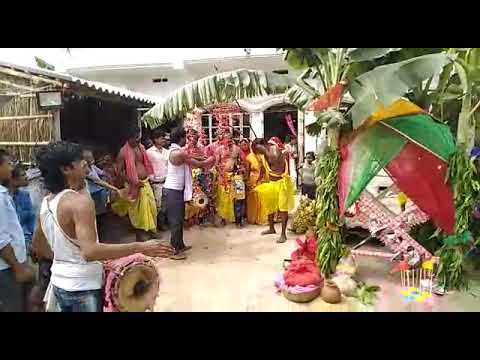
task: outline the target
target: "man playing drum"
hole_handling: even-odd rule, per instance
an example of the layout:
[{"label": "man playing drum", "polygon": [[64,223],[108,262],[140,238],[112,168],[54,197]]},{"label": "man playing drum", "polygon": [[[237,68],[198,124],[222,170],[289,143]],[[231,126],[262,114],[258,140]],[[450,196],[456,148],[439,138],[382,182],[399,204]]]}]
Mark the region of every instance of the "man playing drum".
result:
[{"label": "man playing drum", "polygon": [[124,244],[100,244],[98,240],[95,217],[95,205],[89,196],[85,194],[86,177],[88,172],[88,166],[82,155],[82,150],[79,145],[66,142],[57,142],[49,145],[38,155],[39,167],[50,195],[44,198],[41,207],[40,214],[33,238],[33,250],[38,258],[54,259],[51,271],[51,282],[55,297],[62,312],[102,312],[103,269],[101,260],[115,259],[139,253],[154,257],[167,257],[173,254],[173,249],[154,240]]}]

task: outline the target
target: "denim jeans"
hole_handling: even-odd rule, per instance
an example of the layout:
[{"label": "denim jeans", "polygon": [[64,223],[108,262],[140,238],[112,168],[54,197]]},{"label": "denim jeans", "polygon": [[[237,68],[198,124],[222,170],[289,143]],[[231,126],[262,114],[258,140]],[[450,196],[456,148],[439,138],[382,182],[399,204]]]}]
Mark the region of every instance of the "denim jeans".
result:
[{"label": "denim jeans", "polygon": [[245,200],[235,200],[234,204],[235,216],[235,221],[237,225],[239,225],[243,223],[243,219],[245,214]]},{"label": "denim jeans", "polygon": [[102,312],[102,290],[73,291],[73,292],[64,290],[53,286],[53,291],[58,304],[62,312]]}]

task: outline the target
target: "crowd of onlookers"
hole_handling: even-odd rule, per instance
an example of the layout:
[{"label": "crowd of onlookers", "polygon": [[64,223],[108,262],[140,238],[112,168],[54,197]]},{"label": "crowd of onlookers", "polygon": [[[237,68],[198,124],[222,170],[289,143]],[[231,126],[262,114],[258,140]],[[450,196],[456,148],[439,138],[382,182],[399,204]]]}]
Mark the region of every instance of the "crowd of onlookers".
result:
[{"label": "crowd of onlookers", "polygon": [[[199,188],[208,194],[209,208],[216,207],[216,213],[220,204],[212,199],[220,193],[210,194],[214,191],[206,185],[210,168],[215,165],[221,171],[227,171],[220,166],[231,166],[233,199],[230,220],[240,226],[245,222],[260,224],[266,224],[266,218],[260,218],[251,205],[258,201],[254,196],[253,188],[260,184],[265,173],[262,157],[256,150],[257,145],[261,148],[263,139],[258,139],[251,143],[247,139],[235,140],[225,147],[226,154],[223,160],[219,142],[208,145],[198,143],[198,133],[179,128],[172,131],[173,140],[162,130],[156,128],[142,145],[139,131],[135,130],[118,156],[99,154],[90,147],[80,148],[82,161],[86,164],[85,189],[95,204],[96,227],[102,225],[104,216],[130,195],[135,185],[128,176],[129,160],[124,156],[132,156],[133,168],[140,172],[144,170],[148,177],[144,180],[137,174],[138,191],[141,195],[137,201],[144,201],[143,193],[151,188],[156,217],[147,238],[136,239],[142,241],[157,237],[157,231],[165,230],[168,225],[172,233],[173,259],[184,259],[186,250],[192,248],[183,243],[183,222],[188,220],[188,207],[195,202],[195,189]],[[38,259],[31,246],[43,199],[50,192],[46,188],[39,169],[35,167],[26,168],[5,150],[0,149],[0,311],[41,311],[46,290],[50,280],[52,260]],[[291,140],[284,149],[291,161],[288,167],[302,185],[302,193],[312,198],[315,194],[314,169],[315,154],[307,152],[305,162],[300,167],[297,163],[295,143]],[[137,226],[135,217],[129,216],[133,227],[142,230],[143,226]],[[236,147],[238,153],[230,164],[232,146]],[[197,172],[193,171],[193,179],[184,175],[184,170],[192,173],[192,168],[198,168]],[[193,192],[187,202],[185,190],[193,187]],[[64,160],[61,153],[57,153],[56,164]],[[136,206],[130,199],[126,206],[142,208],[146,206]],[[217,179],[218,186],[223,186],[221,180]],[[170,157],[170,149],[177,155]],[[170,174],[167,180],[167,170],[170,166]],[[177,191],[178,181],[183,182]],[[144,216],[140,211],[136,216]],[[56,174],[61,178],[64,174]]]}]

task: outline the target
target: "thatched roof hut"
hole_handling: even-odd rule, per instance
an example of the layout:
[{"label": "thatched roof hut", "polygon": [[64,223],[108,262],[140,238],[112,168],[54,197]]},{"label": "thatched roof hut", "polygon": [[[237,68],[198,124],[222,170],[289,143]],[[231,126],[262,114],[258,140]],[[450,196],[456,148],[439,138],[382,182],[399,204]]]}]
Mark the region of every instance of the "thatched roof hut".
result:
[{"label": "thatched roof hut", "polygon": [[[124,140],[123,132],[133,123],[139,121],[141,113],[140,109],[144,110],[154,106],[154,100],[146,95],[133,92],[106,84],[85,80],[66,74],[45,70],[37,69],[0,62],[0,147],[5,148],[15,154],[18,159],[24,162],[33,162],[36,148],[55,140],[85,141],[101,144],[114,149]],[[60,91],[62,95],[62,107],[54,110],[44,110],[39,105],[37,94],[46,91]]]}]

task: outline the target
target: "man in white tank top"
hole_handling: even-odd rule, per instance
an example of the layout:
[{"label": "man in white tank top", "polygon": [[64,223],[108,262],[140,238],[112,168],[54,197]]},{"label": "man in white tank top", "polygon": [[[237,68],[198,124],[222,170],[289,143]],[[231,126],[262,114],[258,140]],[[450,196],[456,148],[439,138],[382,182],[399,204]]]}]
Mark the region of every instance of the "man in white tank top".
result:
[{"label": "man in white tank top", "polygon": [[55,297],[62,312],[102,312],[102,303],[103,269],[101,260],[115,259],[139,253],[154,257],[167,257],[173,254],[173,249],[154,240],[124,244],[99,244],[95,218],[95,207],[92,199],[84,193],[88,168],[79,145],[66,142],[58,142],[48,145],[38,156],[39,166],[47,189],[52,193],[44,199],[41,207],[39,221],[33,237],[33,249],[38,258],[53,258],[51,281]]},{"label": "man in white tank top", "polygon": [[186,246],[183,239],[183,230],[185,211],[185,201],[191,200],[191,186],[192,188],[191,166],[202,167],[209,167],[213,165],[216,158],[212,156],[205,160],[201,161],[190,157],[186,151],[182,149],[186,142],[186,132],[184,128],[179,127],[172,130],[170,137],[172,142],[168,158],[166,180],[163,188],[164,190],[168,221],[171,232],[171,244],[175,251],[171,259],[178,260],[187,258],[184,253],[192,247]]}]

